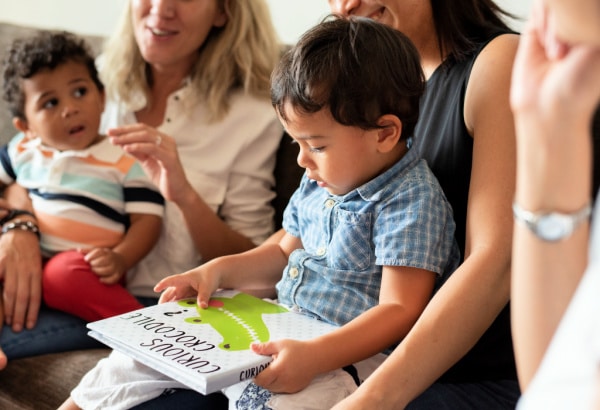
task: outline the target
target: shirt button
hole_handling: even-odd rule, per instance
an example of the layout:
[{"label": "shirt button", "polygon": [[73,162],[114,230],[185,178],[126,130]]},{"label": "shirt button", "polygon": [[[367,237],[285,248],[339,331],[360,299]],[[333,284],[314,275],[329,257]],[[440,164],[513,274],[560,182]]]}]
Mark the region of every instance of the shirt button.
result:
[{"label": "shirt button", "polygon": [[327,208],[331,208],[335,205],[335,201],[332,199],[327,199],[325,202],[325,207]]},{"label": "shirt button", "polygon": [[317,254],[318,256],[322,256],[325,255],[326,251],[326,248],[324,247],[322,247],[317,250]]},{"label": "shirt button", "polygon": [[299,273],[297,268],[293,267],[289,269],[288,274],[290,278],[294,279],[298,277]]}]

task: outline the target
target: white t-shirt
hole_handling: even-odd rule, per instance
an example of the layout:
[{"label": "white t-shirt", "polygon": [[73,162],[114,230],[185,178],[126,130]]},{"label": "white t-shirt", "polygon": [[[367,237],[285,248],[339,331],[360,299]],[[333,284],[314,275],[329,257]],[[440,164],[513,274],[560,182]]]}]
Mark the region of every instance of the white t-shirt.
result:
[{"label": "white t-shirt", "polygon": [[588,267],[561,321],[538,370],[528,389],[519,402],[518,410],[559,409],[600,409],[600,209],[596,207],[593,221]]},{"label": "white t-shirt", "polygon": [[[231,94],[229,112],[222,120],[211,123],[204,120],[207,107],[203,104],[197,104],[190,113],[185,111],[185,102],[192,90],[189,83],[168,97],[164,123],[157,129],[174,138],[177,143],[179,155],[189,181],[204,200],[231,228],[248,237],[257,244],[265,240],[273,231],[273,210],[270,204],[273,196],[275,153],[281,139],[283,129],[268,99],[258,99],[238,91]],[[179,208],[172,203],[166,202],[161,237],[153,250],[128,273],[127,288],[136,296],[158,296],[152,289],[157,282],[166,276],[183,272],[199,265],[202,259],[196,249]],[[108,102],[102,119],[101,132],[105,133],[108,128],[137,122],[134,114],[119,103]]]}]

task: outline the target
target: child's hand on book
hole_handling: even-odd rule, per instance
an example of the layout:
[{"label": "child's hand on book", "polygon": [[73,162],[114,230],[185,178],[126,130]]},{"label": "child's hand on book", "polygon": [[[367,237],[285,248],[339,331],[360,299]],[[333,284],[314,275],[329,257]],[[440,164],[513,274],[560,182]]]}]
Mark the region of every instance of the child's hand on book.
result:
[{"label": "child's hand on book", "polygon": [[183,273],[166,277],[157,283],[154,288],[154,292],[163,292],[159,299],[159,303],[169,302],[192,297],[197,297],[198,306],[202,308],[207,308],[209,300],[212,294],[218,289],[219,283],[218,275],[204,265]]},{"label": "child's hand on book", "polygon": [[273,357],[272,363],[253,380],[257,385],[276,393],[295,393],[302,390],[308,386],[313,379],[319,373],[316,362],[318,356],[311,346],[310,341],[300,341],[289,339],[283,339],[264,343],[255,343],[251,345],[251,349],[256,353],[262,355],[269,355]]}]

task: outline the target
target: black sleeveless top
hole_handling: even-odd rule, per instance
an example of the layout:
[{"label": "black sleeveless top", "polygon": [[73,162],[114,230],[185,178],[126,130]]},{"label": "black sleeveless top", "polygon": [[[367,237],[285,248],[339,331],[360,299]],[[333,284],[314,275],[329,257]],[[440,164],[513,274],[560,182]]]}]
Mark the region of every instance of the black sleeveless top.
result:
[{"label": "black sleeveless top", "polygon": [[[467,204],[473,151],[473,140],[466,128],[464,121],[464,107],[465,93],[474,61],[481,51],[492,39],[482,42],[470,56],[458,62],[446,61],[436,70],[427,82],[425,93],[421,101],[420,117],[415,130],[414,146],[431,167],[453,208],[456,225],[456,237],[464,258]],[[510,328],[510,314],[508,304],[471,351],[443,375],[440,381],[451,382],[469,382],[489,380],[517,379]]]}]

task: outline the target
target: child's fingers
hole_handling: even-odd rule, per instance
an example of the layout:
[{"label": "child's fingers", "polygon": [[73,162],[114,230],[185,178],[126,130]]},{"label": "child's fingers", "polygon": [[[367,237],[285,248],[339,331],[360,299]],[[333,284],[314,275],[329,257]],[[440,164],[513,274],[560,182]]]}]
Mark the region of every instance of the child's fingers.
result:
[{"label": "child's fingers", "polygon": [[212,291],[210,291],[205,288],[202,288],[198,290],[197,302],[199,307],[204,309],[208,307],[209,305],[209,301],[212,294]]},{"label": "child's fingers", "polygon": [[279,352],[279,348],[275,342],[266,342],[264,343],[252,343],[250,347],[253,352],[260,355],[268,355],[268,356],[277,354]]},{"label": "child's fingers", "polygon": [[157,292],[161,292],[168,288],[173,287],[178,287],[177,278],[180,275],[172,275],[167,277],[160,280],[154,287],[154,291]]}]

